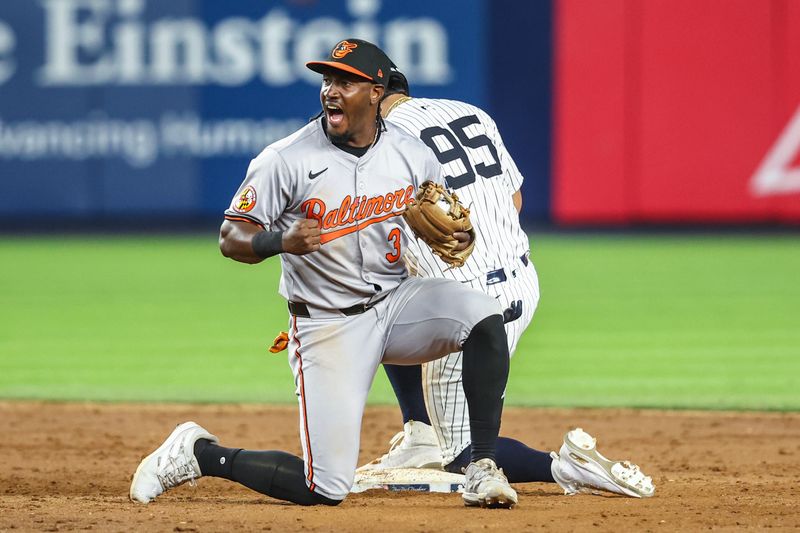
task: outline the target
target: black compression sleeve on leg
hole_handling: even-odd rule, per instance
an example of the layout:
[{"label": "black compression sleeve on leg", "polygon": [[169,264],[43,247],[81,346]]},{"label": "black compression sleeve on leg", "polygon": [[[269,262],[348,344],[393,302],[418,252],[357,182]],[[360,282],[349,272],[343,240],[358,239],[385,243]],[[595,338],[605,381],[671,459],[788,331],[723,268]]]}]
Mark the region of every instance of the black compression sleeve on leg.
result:
[{"label": "black compression sleeve on leg", "polygon": [[509,355],[502,315],[493,315],[484,319],[474,326],[463,346],[463,387],[469,408],[472,449],[472,462],[485,458],[495,459],[496,441],[499,433],[503,404],[503,397],[508,377],[509,367]]},{"label": "black compression sleeve on leg", "polygon": [[203,476],[220,477],[237,482],[253,490],[271,497],[305,506],[314,505],[338,505],[341,501],[328,498],[311,491],[305,483],[304,463],[301,458],[282,451],[251,451],[222,447],[200,438],[195,445],[195,453]]},{"label": "black compression sleeve on leg", "polygon": [[206,439],[198,439],[194,446],[194,453],[203,476],[218,477],[231,480],[231,469],[234,457],[242,450],[237,448],[228,448],[217,445]]}]

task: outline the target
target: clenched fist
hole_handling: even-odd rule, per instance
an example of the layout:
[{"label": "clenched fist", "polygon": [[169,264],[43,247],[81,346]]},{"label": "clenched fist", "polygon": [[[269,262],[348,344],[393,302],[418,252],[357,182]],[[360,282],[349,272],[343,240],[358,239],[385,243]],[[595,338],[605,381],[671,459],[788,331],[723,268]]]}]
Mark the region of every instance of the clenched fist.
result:
[{"label": "clenched fist", "polygon": [[302,255],[319,250],[320,246],[321,231],[319,225],[319,221],[314,219],[298,219],[293,222],[290,228],[283,233],[282,240],[282,244],[284,253],[290,253],[296,255]]}]

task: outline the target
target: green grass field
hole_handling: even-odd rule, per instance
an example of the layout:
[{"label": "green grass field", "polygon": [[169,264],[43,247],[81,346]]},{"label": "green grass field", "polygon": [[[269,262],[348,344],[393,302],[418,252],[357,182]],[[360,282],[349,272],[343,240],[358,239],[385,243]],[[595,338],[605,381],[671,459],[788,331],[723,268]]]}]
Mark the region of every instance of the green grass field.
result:
[{"label": "green grass field", "polygon": [[[800,240],[797,236],[536,236],[532,255],[539,270],[543,299],[513,361],[506,405],[553,406],[622,406],[799,410],[800,402]],[[0,280],[0,398],[121,401],[294,402],[293,383],[284,352],[276,356],[266,351],[276,333],[287,326],[285,303],[277,293],[279,262],[274,259],[253,267],[224,259],[217,250],[216,235],[204,237],[0,238],[2,269]],[[381,370],[370,397],[373,403],[392,403],[391,390]]]}]

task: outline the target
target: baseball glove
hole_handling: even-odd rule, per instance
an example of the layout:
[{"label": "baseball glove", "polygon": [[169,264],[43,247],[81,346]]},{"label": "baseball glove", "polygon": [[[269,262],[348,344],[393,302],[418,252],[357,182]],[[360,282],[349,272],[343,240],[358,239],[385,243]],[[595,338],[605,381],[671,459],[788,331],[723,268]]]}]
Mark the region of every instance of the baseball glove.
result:
[{"label": "baseball glove", "polygon": [[[432,251],[451,267],[462,267],[474,248],[475,233],[469,218],[470,211],[460,203],[455,193],[450,193],[441,185],[426,180],[419,188],[415,198],[410,201],[403,213],[403,217],[416,236],[421,239],[430,247]],[[464,232],[470,234],[471,238],[470,244],[464,250],[455,250],[460,242],[452,236],[456,232]]]}]

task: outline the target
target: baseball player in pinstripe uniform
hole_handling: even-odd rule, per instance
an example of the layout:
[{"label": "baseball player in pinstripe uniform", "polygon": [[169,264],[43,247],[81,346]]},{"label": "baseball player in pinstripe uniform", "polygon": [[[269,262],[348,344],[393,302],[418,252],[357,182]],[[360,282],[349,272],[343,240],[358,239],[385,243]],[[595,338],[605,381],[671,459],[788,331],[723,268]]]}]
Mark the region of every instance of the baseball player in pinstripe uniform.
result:
[{"label": "baseball player in pinstripe uniform", "polygon": [[[422,140],[444,166],[447,183],[473,212],[472,221],[476,234],[475,249],[461,269],[451,269],[422,244],[408,259],[420,276],[451,279],[486,293],[497,299],[503,307],[509,354],[513,355],[520,337],[531,321],[539,300],[539,287],[537,273],[529,257],[528,238],[520,226],[518,215],[522,201],[520,188],[523,178],[505,147],[495,122],[481,109],[463,102],[442,99],[410,98],[407,79],[394,68],[381,110],[386,120]],[[461,386],[463,354],[457,352],[417,367],[385,365],[385,369],[398,398],[403,416],[404,430],[392,439],[392,447],[388,453],[358,470],[373,470],[399,468],[440,468],[457,473],[467,464],[470,451],[469,409]],[[588,489],[599,489],[637,497],[653,495],[652,482],[635,465],[606,459],[596,452],[594,439],[580,429],[566,435],[561,452],[549,454],[528,447],[519,441],[501,437],[498,442],[497,462],[512,482],[556,482],[569,494]],[[577,449],[591,449],[594,456],[576,455]]]},{"label": "baseball player in pinstripe uniform", "polygon": [[[220,446],[217,438],[192,421],[179,425],[160,447],[141,462],[131,483],[130,498],[147,504],[168,489],[206,475],[233,480],[266,495],[304,505],[338,505],[351,490],[358,458],[361,421],[368,391],[380,363],[416,364],[430,361],[454,351],[463,350],[463,385],[470,412],[472,455],[467,470],[463,501],[469,506],[512,507],[518,497],[493,461],[509,364],[501,307],[494,298],[449,279],[410,277],[401,259],[410,243],[400,214],[423,180],[443,181],[442,167],[426,146],[394,125],[384,124],[378,109],[389,79],[391,61],[378,47],[365,41],[350,38],[335,45],[327,59],[306,64],[323,75],[320,95],[323,113],[305,127],[268,147],[253,160],[221,227],[220,246],[224,255],[245,263],[256,263],[279,254],[283,271],[279,291],[287,300],[290,313],[289,362],[294,375],[300,413],[300,431],[303,459],[281,451],[251,451]],[[452,235],[466,247],[472,237],[464,233]]]}]

